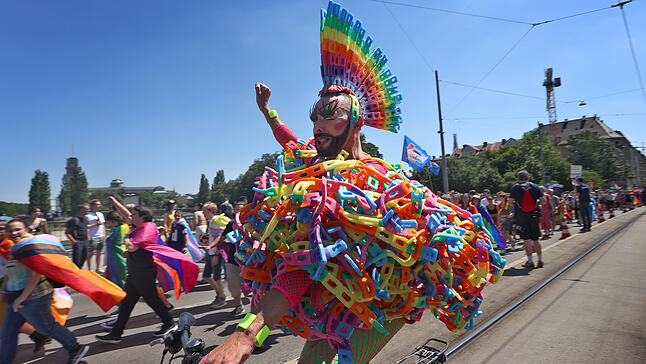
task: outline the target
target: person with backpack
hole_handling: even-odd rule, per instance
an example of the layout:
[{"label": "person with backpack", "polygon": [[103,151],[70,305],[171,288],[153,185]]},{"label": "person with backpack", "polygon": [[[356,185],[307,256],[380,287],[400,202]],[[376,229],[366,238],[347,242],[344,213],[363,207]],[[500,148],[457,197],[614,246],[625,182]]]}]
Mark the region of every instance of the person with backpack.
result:
[{"label": "person with backpack", "polygon": [[526,268],[534,268],[533,257],[533,251],[535,250],[537,254],[537,268],[543,268],[542,248],[538,240],[540,236],[539,220],[540,218],[540,205],[545,203],[543,193],[539,187],[535,184],[530,182],[530,176],[527,171],[523,170],[518,173],[518,183],[514,184],[510,192],[510,197],[514,207],[514,215],[521,239],[523,239],[526,254],[528,260],[523,266]]}]

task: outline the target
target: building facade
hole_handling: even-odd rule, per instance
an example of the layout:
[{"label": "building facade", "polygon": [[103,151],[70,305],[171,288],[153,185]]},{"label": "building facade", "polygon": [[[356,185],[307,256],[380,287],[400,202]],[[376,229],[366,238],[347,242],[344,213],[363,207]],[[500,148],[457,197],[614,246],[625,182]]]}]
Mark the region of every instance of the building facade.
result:
[{"label": "building facade", "polygon": [[624,161],[630,166],[631,172],[626,181],[615,181],[620,185],[625,186],[630,188],[636,186],[640,187],[646,185],[646,157],[630,143],[630,141],[618,130],[613,130],[607,125],[596,115],[589,117],[583,116],[582,118],[571,120],[566,120],[550,125],[542,125],[541,130],[546,133],[562,155],[566,158],[568,157],[567,147],[569,137],[580,133],[586,131],[594,133],[605,139],[611,141],[622,153],[624,157]]}]

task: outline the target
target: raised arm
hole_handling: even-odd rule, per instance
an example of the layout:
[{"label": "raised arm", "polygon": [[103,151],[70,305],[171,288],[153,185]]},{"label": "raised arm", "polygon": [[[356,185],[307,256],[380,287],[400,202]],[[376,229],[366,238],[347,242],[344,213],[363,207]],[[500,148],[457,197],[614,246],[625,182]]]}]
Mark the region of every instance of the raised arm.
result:
[{"label": "raised arm", "polygon": [[256,101],[258,106],[260,110],[263,114],[268,124],[272,130],[277,127],[284,124],[277,115],[273,117],[269,115],[271,110],[268,104],[269,99],[271,94],[271,91],[269,87],[261,83],[255,83]]},{"label": "raised arm", "polygon": [[131,212],[124,206],[113,196],[109,196],[108,199],[116,209],[116,210],[124,219],[127,224],[132,224],[132,219],[131,221],[132,216]]}]

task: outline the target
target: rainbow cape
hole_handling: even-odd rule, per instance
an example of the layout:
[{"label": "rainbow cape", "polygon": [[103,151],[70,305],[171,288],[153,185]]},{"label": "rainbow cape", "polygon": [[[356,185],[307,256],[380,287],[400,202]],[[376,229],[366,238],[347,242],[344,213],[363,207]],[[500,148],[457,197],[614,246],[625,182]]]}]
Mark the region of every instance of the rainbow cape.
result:
[{"label": "rainbow cape", "polygon": [[41,234],[41,235],[25,237],[19,244],[12,246],[13,258],[35,271],[62,284],[66,285],[87,296],[106,312],[124,298],[126,294],[123,290],[113,283],[94,272],[80,269],[68,258],[64,248],[55,236]]},{"label": "rainbow cape", "polygon": [[127,265],[126,260],[123,254],[126,251],[124,243],[124,239],[126,235],[130,230],[128,224],[122,224],[113,228],[112,233],[106,241],[106,254],[107,264],[106,277],[122,289],[124,287],[127,274]]},{"label": "rainbow cape", "polygon": [[198,240],[192,232],[189,226],[183,218],[179,223],[186,227],[187,235],[187,239],[186,246],[189,253],[194,262],[199,262],[203,260],[205,254],[203,250],[199,248]]},{"label": "rainbow cape", "polygon": [[157,279],[164,290],[167,291],[171,289],[175,289],[175,297],[177,298],[182,290],[187,293],[196,285],[199,272],[199,266],[185,255],[166,245],[159,244],[159,236],[157,228],[155,224],[151,222],[147,222],[136,228],[130,235],[131,242],[138,247],[145,249],[153,253],[154,260],[158,267]]}]

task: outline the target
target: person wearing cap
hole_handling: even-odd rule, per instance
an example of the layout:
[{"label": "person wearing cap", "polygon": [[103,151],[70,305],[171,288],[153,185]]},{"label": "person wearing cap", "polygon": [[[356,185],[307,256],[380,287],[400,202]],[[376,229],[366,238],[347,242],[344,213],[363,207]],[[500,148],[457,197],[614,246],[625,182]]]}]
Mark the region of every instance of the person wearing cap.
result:
[{"label": "person wearing cap", "polygon": [[471,197],[469,205],[469,211],[471,214],[475,214],[479,213],[478,210],[479,205],[480,207],[481,200],[481,196],[477,194],[476,194]]}]

